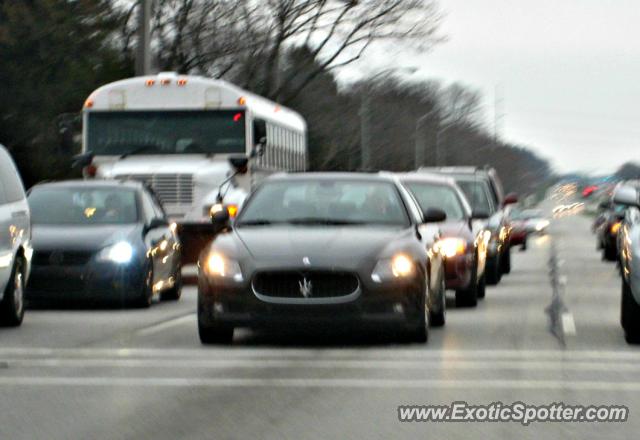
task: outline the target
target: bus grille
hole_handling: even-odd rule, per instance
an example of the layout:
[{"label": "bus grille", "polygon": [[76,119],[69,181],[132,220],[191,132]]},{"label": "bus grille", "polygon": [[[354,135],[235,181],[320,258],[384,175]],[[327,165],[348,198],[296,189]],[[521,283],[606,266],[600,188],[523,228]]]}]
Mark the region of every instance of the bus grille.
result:
[{"label": "bus grille", "polygon": [[133,174],[117,176],[119,178],[139,181],[143,182],[151,187],[163,205],[191,205],[193,202],[193,176],[190,174]]}]

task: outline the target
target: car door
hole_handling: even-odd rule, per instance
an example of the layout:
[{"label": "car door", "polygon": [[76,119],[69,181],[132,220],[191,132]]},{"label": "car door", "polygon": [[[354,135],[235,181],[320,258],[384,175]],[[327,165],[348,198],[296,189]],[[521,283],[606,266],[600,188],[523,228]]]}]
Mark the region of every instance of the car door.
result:
[{"label": "car door", "polygon": [[148,229],[144,239],[153,261],[154,275],[154,286],[161,282],[166,283],[169,278],[175,276],[176,272],[176,239],[174,234],[170,227],[163,210],[160,207],[150,193],[145,190],[141,193],[143,207],[148,225],[155,224],[154,227]]},{"label": "car door", "polygon": [[[4,292],[4,287],[13,267],[15,255],[20,247],[28,248],[31,235],[29,212],[22,183],[11,158],[4,148],[0,147],[0,227],[2,232],[0,236],[0,280],[5,281],[0,287]],[[28,266],[26,270],[28,275]]]}]

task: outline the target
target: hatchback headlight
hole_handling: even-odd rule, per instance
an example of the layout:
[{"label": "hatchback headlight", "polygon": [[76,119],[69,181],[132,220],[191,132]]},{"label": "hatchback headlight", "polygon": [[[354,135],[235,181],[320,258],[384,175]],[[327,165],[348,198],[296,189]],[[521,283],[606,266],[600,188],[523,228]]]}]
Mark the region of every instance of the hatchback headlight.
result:
[{"label": "hatchback headlight", "polygon": [[378,261],[372,273],[371,277],[374,282],[380,282],[409,277],[413,275],[415,271],[415,264],[409,257],[403,254],[398,254],[389,259],[385,259]]},{"label": "hatchback headlight", "polygon": [[133,248],[129,242],[122,241],[107,247],[103,249],[98,253],[97,258],[100,261],[107,261],[114,262],[120,264],[125,264],[130,262],[133,256]]},{"label": "hatchback headlight", "polygon": [[209,254],[204,263],[205,265],[205,271],[210,277],[225,279],[232,279],[237,282],[243,281],[243,275],[239,263],[235,260],[228,258],[221,254],[216,252],[214,252]]},{"label": "hatchback headlight", "polygon": [[447,237],[437,241],[435,247],[437,251],[443,254],[446,258],[451,258],[457,255],[462,255],[466,250],[466,241],[460,238],[456,237]]}]

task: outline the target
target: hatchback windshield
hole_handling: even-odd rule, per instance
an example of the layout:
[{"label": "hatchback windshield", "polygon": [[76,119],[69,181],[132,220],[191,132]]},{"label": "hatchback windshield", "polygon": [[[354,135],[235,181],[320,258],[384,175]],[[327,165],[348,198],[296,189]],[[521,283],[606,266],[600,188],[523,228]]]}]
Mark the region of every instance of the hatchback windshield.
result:
[{"label": "hatchback windshield", "polygon": [[408,225],[407,214],[398,192],[392,183],[385,182],[341,180],[297,180],[269,182],[262,186],[243,210],[238,225],[283,223],[302,224],[357,224]]},{"label": "hatchback windshield", "polygon": [[28,197],[33,224],[56,225],[87,225],[136,223],[138,216],[135,190],[130,189],[116,188],[35,188]]},{"label": "hatchback windshield", "polygon": [[492,212],[491,204],[487,193],[487,189],[484,183],[478,180],[457,180],[456,182],[465,194],[474,211],[479,211],[491,214]]},{"label": "hatchback windshield", "polygon": [[441,209],[446,213],[448,221],[464,220],[464,209],[455,191],[450,187],[443,185],[435,184],[427,182],[405,182],[405,186],[411,191],[422,210],[433,208]]}]

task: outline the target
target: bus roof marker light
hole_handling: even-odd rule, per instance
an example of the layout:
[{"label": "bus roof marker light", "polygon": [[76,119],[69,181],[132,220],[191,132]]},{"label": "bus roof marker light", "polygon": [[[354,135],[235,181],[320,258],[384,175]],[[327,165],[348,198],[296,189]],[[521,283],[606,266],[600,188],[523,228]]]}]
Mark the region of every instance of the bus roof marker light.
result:
[{"label": "bus roof marker light", "polygon": [[92,108],[94,104],[94,101],[91,99],[89,98],[85,101],[84,106],[86,108]]},{"label": "bus roof marker light", "polygon": [[170,85],[171,81],[170,79],[166,78],[165,78],[161,80],[161,84],[165,86],[168,85]]},{"label": "bus roof marker light", "polygon": [[239,98],[238,99],[238,104],[242,106],[246,105],[246,99],[245,97],[241,97]]},{"label": "bus roof marker light", "polygon": [[155,80],[153,79],[147,79],[145,83],[147,87],[153,86],[155,84]]},{"label": "bus roof marker light", "polygon": [[177,85],[179,86],[183,86],[187,84],[187,80],[183,78],[177,80]]}]

